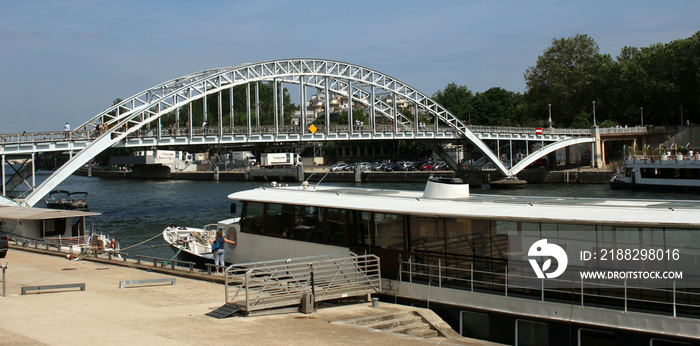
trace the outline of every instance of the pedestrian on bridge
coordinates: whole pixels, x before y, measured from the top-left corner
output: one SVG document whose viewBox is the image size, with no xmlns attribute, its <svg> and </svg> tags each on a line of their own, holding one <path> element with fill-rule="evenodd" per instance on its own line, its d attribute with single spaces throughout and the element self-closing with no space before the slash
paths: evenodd
<svg viewBox="0 0 700 346">
<path fill-rule="evenodd" d="M 65 137 L 66 139 L 70 138 L 70 125 L 67 121 L 64 127 Z"/>
</svg>

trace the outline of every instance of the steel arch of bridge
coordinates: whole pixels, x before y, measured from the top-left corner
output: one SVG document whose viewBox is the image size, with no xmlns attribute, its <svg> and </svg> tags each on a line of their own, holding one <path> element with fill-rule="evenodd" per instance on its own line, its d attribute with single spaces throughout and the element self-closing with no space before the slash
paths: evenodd
<svg viewBox="0 0 700 346">
<path fill-rule="evenodd" d="M 493 162 L 500 172 L 509 176 L 510 172 L 484 142 L 468 129 L 466 125 L 426 95 L 398 79 L 365 67 L 337 61 L 318 59 L 283 59 L 208 70 L 180 77 L 149 88 L 109 108 L 77 127 L 75 131 L 87 131 L 94 122 L 107 125 L 107 129 L 50 176 L 25 198 L 24 202 L 30 206 L 34 204 L 76 170 L 104 150 L 120 142 L 144 126 L 177 109 L 209 95 L 236 86 L 261 81 L 273 81 L 300 84 L 300 92 L 305 85 L 347 96 L 350 103 L 355 102 L 371 105 L 370 125 L 374 126 L 375 115 L 388 117 L 393 120 L 394 132 L 418 130 L 418 122 L 397 113 L 396 101 L 390 106 L 375 97 L 377 89 L 390 93 L 394 98 L 399 97 L 409 100 L 414 106 L 421 109 L 438 122 L 449 126 L 457 135 L 470 141 Z M 302 99 L 302 119 L 306 122 L 305 103 Z M 298 140 L 303 140 L 304 125 L 300 124 L 301 132 Z M 248 136 L 252 132 L 248 116 Z M 220 101 L 218 117 L 222 116 Z M 189 121 L 190 133 L 193 124 Z M 223 124 L 219 121 L 220 131 Z M 275 126 L 278 120 L 275 116 Z"/>
<path fill-rule="evenodd" d="M 534 152 L 530 153 L 527 157 L 520 161 L 512 167 L 509 170 L 512 175 L 515 175 L 540 158 L 545 156 L 557 150 L 562 149 L 568 146 L 572 146 L 577 144 L 590 143 L 594 142 L 595 139 L 591 137 L 579 137 L 577 138 L 572 138 L 552 143 L 545 146 Z"/>
</svg>

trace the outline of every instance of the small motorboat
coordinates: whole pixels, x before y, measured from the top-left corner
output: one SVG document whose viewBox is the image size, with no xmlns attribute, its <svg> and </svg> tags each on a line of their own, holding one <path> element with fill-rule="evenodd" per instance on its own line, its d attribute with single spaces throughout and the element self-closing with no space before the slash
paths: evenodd
<svg viewBox="0 0 700 346">
<path fill-rule="evenodd" d="M 214 258 L 211 249 L 211 239 L 216 236 L 217 224 L 210 224 L 200 228 L 187 227 L 172 225 L 165 228 L 162 233 L 164 239 L 171 247 L 175 252 L 179 260 L 195 262 L 198 267 L 204 267 L 206 263 L 214 263 Z"/>
<path fill-rule="evenodd" d="M 206 263 L 214 263 L 214 257 L 211 248 L 211 241 L 216 236 L 217 231 L 221 231 L 224 237 L 235 242 L 237 238 L 237 230 L 239 218 L 224 220 L 216 224 L 209 224 L 201 228 L 188 227 L 172 225 L 165 228 L 162 233 L 164 239 L 170 246 L 179 260 L 194 262 L 196 266 L 201 268 L 205 267 Z M 232 256 L 236 244 L 225 243 L 224 248 L 226 252 L 225 263 L 233 263 Z"/>
<path fill-rule="evenodd" d="M 72 210 L 85 211 L 89 211 L 87 200 L 88 192 L 72 192 L 64 190 L 54 190 L 49 193 L 49 197 L 45 199 L 46 208 L 53 209 Z"/>
</svg>

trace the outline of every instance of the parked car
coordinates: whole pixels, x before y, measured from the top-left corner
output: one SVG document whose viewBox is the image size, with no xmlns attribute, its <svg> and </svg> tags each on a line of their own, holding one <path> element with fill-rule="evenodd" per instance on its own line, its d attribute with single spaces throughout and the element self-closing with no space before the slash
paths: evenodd
<svg viewBox="0 0 700 346">
<path fill-rule="evenodd" d="M 394 163 L 387 164 L 387 165 L 384 170 L 385 171 L 387 172 L 398 171 L 400 166 L 398 162 L 394 162 Z"/>
<path fill-rule="evenodd" d="M 538 159 L 534 162 L 527 166 L 526 168 L 534 168 L 547 167 L 547 159 L 543 157 Z"/>
<path fill-rule="evenodd" d="M 406 171 L 410 171 L 415 170 L 414 163 L 411 161 L 406 161 L 402 162 L 399 162 L 399 165 L 400 169 L 398 170 Z"/>
<path fill-rule="evenodd" d="M 6 255 L 8 251 L 9 246 L 8 243 L 8 239 L 7 235 L 0 231 L 0 258 L 4 258 Z"/>
<path fill-rule="evenodd" d="M 432 168 L 435 164 L 435 162 L 431 161 L 430 161 L 423 163 L 419 168 L 419 170 L 424 171 L 432 170 Z"/>
<path fill-rule="evenodd" d="M 431 166 L 431 170 L 434 171 L 438 171 L 449 170 L 449 166 L 444 162 L 436 162 L 435 164 Z"/>
<path fill-rule="evenodd" d="M 385 171 L 385 170 L 388 165 L 385 163 L 374 163 L 370 165 L 370 169 L 373 171 Z"/>
<path fill-rule="evenodd" d="M 336 163 L 336 164 L 330 167 L 330 171 L 333 172 L 341 171 L 348 165 L 345 163 Z"/>
<path fill-rule="evenodd" d="M 370 167 L 370 163 L 368 162 L 360 162 L 356 164 L 361 172 L 366 172 L 371 170 Z"/>
</svg>

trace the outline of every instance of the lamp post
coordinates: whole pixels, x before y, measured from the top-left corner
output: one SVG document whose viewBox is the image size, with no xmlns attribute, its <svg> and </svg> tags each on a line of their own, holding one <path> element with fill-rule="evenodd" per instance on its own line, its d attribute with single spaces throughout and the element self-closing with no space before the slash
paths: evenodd
<svg viewBox="0 0 700 346">
<path fill-rule="evenodd" d="M 549 119 L 548 117 L 549 124 L 549 128 L 553 127 L 552 126 L 551 109 L 551 104 L 548 104 L 549 112 Z"/>
<path fill-rule="evenodd" d="M 596 120 L 595 107 L 596 103 L 595 101 L 591 102 L 593 103 L 593 116 L 594 126 L 597 126 Z"/>
<path fill-rule="evenodd" d="M 643 121 L 643 107 L 640 107 L 640 112 L 641 122 L 641 126 L 644 126 Z"/>
</svg>

